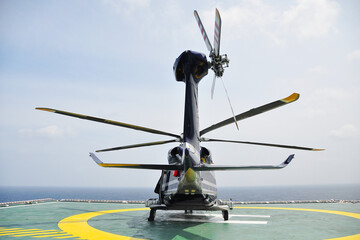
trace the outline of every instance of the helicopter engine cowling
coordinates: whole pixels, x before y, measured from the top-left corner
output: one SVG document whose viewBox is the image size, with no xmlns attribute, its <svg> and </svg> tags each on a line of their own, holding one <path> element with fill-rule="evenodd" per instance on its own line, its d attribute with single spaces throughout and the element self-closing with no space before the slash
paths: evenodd
<svg viewBox="0 0 360 240">
<path fill-rule="evenodd" d="M 173 67 L 173 70 L 177 81 L 181 81 L 185 82 L 185 68 L 190 67 L 190 71 L 197 83 L 198 82 L 202 79 L 202 78 L 208 74 L 208 69 L 210 68 L 210 64 L 207 60 L 206 56 L 204 54 L 193 51 L 187 50 L 189 51 L 184 51 L 176 60 Z"/>
<path fill-rule="evenodd" d="M 202 163 L 213 164 L 212 158 L 210 150 L 206 149 L 208 148 L 202 147 L 201 148 L 200 152 L 201 160 Z"/>
<path fill-rule="evenodd" d="M 174 148 L 169 150 L 168 155 L 168 163 L 171 164 L 181 164 L 181 159 L 182 153 L 183 151 L 181 147 L 176 147 Z"/>
</svg>

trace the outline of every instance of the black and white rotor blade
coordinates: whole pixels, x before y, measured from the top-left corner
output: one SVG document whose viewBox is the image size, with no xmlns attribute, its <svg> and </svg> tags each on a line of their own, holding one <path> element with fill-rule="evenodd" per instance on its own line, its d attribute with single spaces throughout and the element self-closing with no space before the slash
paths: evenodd
<svg viewBox="0 0 360 240">
<path fill-rule="evenodd" d="M 252 109 L 246 112 L 236 115 L 235 118 L 236 121 L 244 120 L 244 119 L 260 114 L 268 111 L 285 105 L 295 101 L 301 96 L 297 93 L 293 93 L 293 94 L 286 98 L 272 102 L 268 104 L 255 108 Z M 201 136 L 209 132 L 227 125 L 232 123 L 235 119 L 231 117 L 227 119 L 211 126 L 200 131 L 200 136 Z"/>
<path fill-rule="evenodd" d="M 215 14 L 215 20 L 214 37 L 214 51 L 215 57 L 218 57 L 220 54 L 220 48 L 221 30 L 221 18 L 218 10 L 216 7 Z"/>
<path fill-rule="evenodd" d="M 222 83 L 227 97 L 232 113 L 234 122 L 238 130 L 239 130 L 239 129 L 236 118 L 235 117 L 234 111 L 231 103 L 229 95 L 225 86 L 225 84 L 223 79 L 221 76 Z"/>
<path fill-rule="evenodd" d="M 213 49 L 212 46 L 207 35 L 204 27 L 202 23 L 199 15 L 197 11 L 195 9 L 194 11 L 194 15 L 195 17 L 201 32 L 203 38 L 205 42 L 206 46 L 210 53 L 211 51 L 212 53 Z"/>
<path fill-rule="evenodd" d="M 176 142 L 180 141 L 178 139 L 174 139 L 174 140 L 161 141 L 145 143 L 129 145 L 125 146 L 116 147 L 99 150 L 96 150 L 96 152 L 103 152 L 119 150 L 123 150 L 127 149 L 143 147 L 150 146 L 161 145 Z"/>
<path fill-rule="evenodd" d="M 216 75 L 214 74 L 212 85 L 211 90 L 211 99 L 213 99 L 214 92 L 215 88 L 216 79 Z"/>
<path fill-rule="evenodd" d="M 51 112 L 68 116 L 97 122 L 128 128 L 145 132 L 156 134 L 169 136 L 177 138 L 181 138 L 181 136 L 176 134 L 171 133 L 158 130 L 140 126 L 135 125 L 116 121 L 99 118 L 75 113 L 67 112 L 65 111 L 48 108 L 44 108 L 38 107 L 37 110 L 39 110 Z"/>
<path fill-rule="evenodd" d="M 305 147 L 286 145 L 279 144 L 263 143 L 258 142 L 242 141 L 228 140 L 216 139 L 202 138 L 201 141 L 204 142 L 216 142 L 233 143 L 248 144 L 252 145 L 256 145 L 273 147 L 284 148 L 301 150 L 316 151 L 321 151 L 325 149 L 321 149 Z"/>
</svg>

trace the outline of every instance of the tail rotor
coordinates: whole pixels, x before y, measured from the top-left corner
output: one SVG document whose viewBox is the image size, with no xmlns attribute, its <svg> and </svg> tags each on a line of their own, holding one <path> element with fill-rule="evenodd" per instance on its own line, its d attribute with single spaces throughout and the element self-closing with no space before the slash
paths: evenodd
<svg viewBox="0 0 360 240">
<path fill-rule="evenodd" d="M 194 15 L 199 27 L 206 46 L 209 51 L 209 57 L 211 61 L 209 62 L 209 66 L 214 72 L 214 76 L 211 89 L 211 99 L 213 99 L 214 92 L 215 88 L 215 83 L 217 78 L 221 78 L 226 95 L 232 112 L 237 129 L 239 129 L 236 121 L 234 113 L 228 93 L 224 82 L 222 78 L 224 73 L 224 69 L 229 66 L 229 60 L 226 54 L 221 55 L 220 52 L 221 28 L 222 23 L 220 15 L 218 9 L 216 9 L 215 14 L 214 42 L 214 49 L 212 46 L 207 35 L 198 13 L 195 9 Z"/>
</svg>

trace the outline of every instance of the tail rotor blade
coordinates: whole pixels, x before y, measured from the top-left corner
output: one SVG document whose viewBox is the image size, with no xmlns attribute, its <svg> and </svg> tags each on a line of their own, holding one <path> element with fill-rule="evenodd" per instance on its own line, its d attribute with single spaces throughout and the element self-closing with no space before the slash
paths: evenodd
<svg viewBox="0 0 360 240">
<path fill-rule="evenodd" d="M 225 85 L 223 78 L 221 77 L 222 82 L 227 98 L 232 112 L 234 121 L 237 128 L 239 130 L 238 124 L 236 119 L 235 116 L 231 102 L 226 88 Z"/>
<path fill-rule="evenodd" d="M 215 55 L 216 57 L 220 55 L 220 47 L 221 29 L 221 18 L 218 9 L 216 9 L 215 14 L 215 21 L 214 38 L 214 49 Z"/>
<path fill-rule="evenodd" d="M 205 30 L 205 29 L 203 25 L 199 16 L 199 15 L 195 9 L 194 14 L 194 15 L 200 29 L 201 33 L 206 45 L 208 50 L 211 52 L 213 49 L 210 42 Z"/>
<path fill-rule="evenodd" d="M 215 89 L 216 75 L 215 73 L 214 76 L 211 89 L 211 99 L 213 99 L 214 91 Z"/>
</svg>

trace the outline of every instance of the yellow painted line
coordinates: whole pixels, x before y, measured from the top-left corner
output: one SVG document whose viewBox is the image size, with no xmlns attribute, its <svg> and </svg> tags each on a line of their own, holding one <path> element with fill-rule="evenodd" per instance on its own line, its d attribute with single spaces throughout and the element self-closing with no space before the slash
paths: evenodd
<svg viewBox="0 0 360 240">
<path fill-rule="evenodd" d="M 68 217 L 62 220 L 58 223 L 58 227 L 65 232 L 74 236 L 78 237 L 82 239 L 95 240 L 141 240 L 136 238 L 119 235 L 106 232 L 96 229 L 92 227 L 88 224 L 88 220 L 94 217 L 100 216 L 106 214 L 122 212 L 135 211 L 149 210 L 149 208 L 133 208 L 129 209 L 122 209 L 102 211 L 86 213 L 84 213 Z"/>
<path fill-rule="evenodd" d="M 339 211 L 330 210 L 314 209 L 293 208 L 289 208 L 271 207 L 235 207 L 233 208 L 242 209 L 265 209 L 284 210 L 304 211 L 311 212 L 316 212 L 334 214 L 339 215 L 360 219 L 360 215 L 359 213 L 355 213 Z M 327 240 L 360 240 L 360 234 L 356 234 L 354 235 L 336 238 L 326 239 Z"/>
<path fill-rule="evenodd" d="M 13 236 L 18 237 L 23 236 L 27 236 L 42 235 L 48 235 L 52 233 L 49 232 L 40 232 L 36 233 L 29 233 L 23 234 L 25 233 L 17 234 L 13 234 Z"/>
<path fill-rule="evenodd" d="M 76 237 L 64 232 L 60 230 L 51 230 L 33 229 L 13 228 L 1 228 L 0 232 L 0 236 L 7 236 L 20 237 L 27 236 L 35 238 L 51 237 L 56 238 L 76 238 Z"/>
<path fill-rule="evenodd" d="M 45 235 L 39 236 L 32 236 L 36 238 L 50 237 L 54 237 L 58 236 L 60 237 L 64 237 L 64 236 L 68 238 L 72 237 L 74 237 L 66 233 L 60 233 L 58 234 Z"/>
<path fill-rule="evenodd" d="M 10 228 L 12 229 L 6 229 L 0 232 L 7 232 L 5 233 L 9 232 L 13 232 L 26 231 L 43 231 L 40 229 L 22 229 L 20 228 L 14 229 Z"/>
<path fill-rule="evenodd" d="M 125 209 L 111 210 L 95 212 L 85 213 L 71 216 L 62 220 L 58 223 L 59 228 L 68 233 L 74 236 L 82 239 L 95 240 L 101 240 L 105 239 L 110 240 L 128 240 L 133 239 L 142 240 L 126 236 L 118 235 L 102 231 L 89 226 L 87 222 L 93 217 L 100 216 L 105 214 L 122 212 L 147 210 L 150 208 L 134 208 L 132 209 Z M 286 210 L 305 211 L 312 212 L 316 212 L 333 214 L 345 216 L 360 219 L 360 214 L 347 212 L 327 210 L 314 209 L 292 208 L 266 207 L 233 207 L 240 209 L 263 209 Z M 355 235 L 347 236 L 338 238 L 326 239 L 329 240 L 360 240 L 360 233 Z"/>
<path fill-rule="evenodd" d="M 23 234 L 27 233 L 25 234 L 38 233 L 43 232 L 42 230 L 34 231 L 30 231 L 25 230 L 21 231 L 17 231 L 11 232 L 0 234 L 0 236 L 13 235 Z"/>
<path fill-rule="evenodd" d="M 360 234 L 355 234 L 357 235 L 353 235 L 344 237 L 337 238 L 327 239 L 328 240 L 359 240 L 360 238 Z"/>
</svg>

